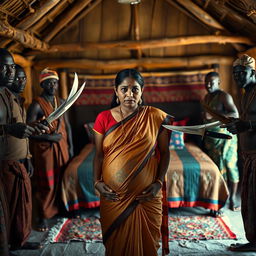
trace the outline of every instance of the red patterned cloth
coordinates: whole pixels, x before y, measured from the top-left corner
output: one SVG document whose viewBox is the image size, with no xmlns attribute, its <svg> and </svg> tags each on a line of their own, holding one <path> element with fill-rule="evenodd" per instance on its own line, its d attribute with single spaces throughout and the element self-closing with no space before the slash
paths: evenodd
<svg viewBox="0 0 256 256">
<path fill-rule="evenodd" d="M 145 85 L 145 89 L 143 95 L 146 103 L 166 102 L 199 100 L 203 99 L 206 93 L 204 82 L 204 74 L 200 73 L 196 73 L 194 74 L 171 75 L 153 76 L 144 76 Z M 92 78 L 86 78 L 86 87 L 85 89 L 79 98 L 75 103 L 77 105 L 110 105 L 114 91 L 113 92 L 114 82 L 114 77 L 109 76 L 108 78 L 100 79 L 96 77 Z"/>
</svg>

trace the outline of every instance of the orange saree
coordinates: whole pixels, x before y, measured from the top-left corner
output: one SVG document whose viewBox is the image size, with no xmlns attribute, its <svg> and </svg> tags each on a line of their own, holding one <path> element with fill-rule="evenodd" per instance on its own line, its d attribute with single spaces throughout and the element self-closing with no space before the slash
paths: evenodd
<svg viewBox="0 0 256 256">
<path fill-rule="evenodd" d="M 153 107 L 147 106 L 143 106 L 139 111 L 134 113 L 112 127 L 106 132 L 103 143 L 104 158 L 102 168 L 102 176 L 105 183 L 119 195 L 120 200 L 114 202 L 105 200 L 103 196 L 100 199 L 100 209 L 103 240 L 106 250 L 106 255 L 125 256 L 141 256 L 145 255 L 150 256 L 155 256 L 159 247 L 159 243 L 161 235 L 160 231 L 162 222 L 162 191 L 151 201 L 140 203 L 136 200 L 136 196 L 140 195 L 150 184 L 154 182 L 157 176 L 159 157 L 157 149 L 157 138 L 162 129 L 162 124 L 169 123 L 171 117 L 162 111 Z"/>
</svg>

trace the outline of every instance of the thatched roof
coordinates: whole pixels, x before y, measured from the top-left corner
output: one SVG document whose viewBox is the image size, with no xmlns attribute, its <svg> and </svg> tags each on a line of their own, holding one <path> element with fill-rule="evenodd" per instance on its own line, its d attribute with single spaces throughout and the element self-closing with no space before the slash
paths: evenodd
<svg viewBox="0 0 256 256">
<path fill-rule="evenodd" d="M 203 64 L 225 63 L 238 52 L 242 52 L 254 47 L 256 40 L 256 0 L 143 0 L 138 4 L 133 5 L 118 3 L 118 0 L 3 0 L 0 7 L 0 47 L 5 47 L 29 60 L 33 59 L 38 67 L 51 66 L 58 68 L 68 68 L 108 70 L 116 70 L 123 66 L 132 67 L 139 67 L 143 69 L 168 68 L 177 68 L 189 65 L 199 66 Z"/>
</svg>

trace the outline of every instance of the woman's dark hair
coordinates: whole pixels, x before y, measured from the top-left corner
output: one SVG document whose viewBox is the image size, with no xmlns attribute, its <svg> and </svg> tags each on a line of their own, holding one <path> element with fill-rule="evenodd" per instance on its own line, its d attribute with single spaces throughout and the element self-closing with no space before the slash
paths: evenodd
<svg viewBox="0 0 256 256">
<path fill-rule="evenodd" d="M 119 71 L 116 76 L 115 81 L 115 88 L 117 89 L 119 85 L 123 82 L 124 79 L 129 77 L 132 78 L 136 81 L 137 81 L 141 88 L 141 90 L 144 86 L 144 80 L 140 73 L 137 70 L 133 69 L 124 69 L 120 71 Z M 111 108 L 115 107 L 119 105 L 116 101 L 117 97 L 115 93 L 114 92 L 113 97 L 111 103 Z M 142 105 L 144 102 L 143 97 L 142 99 Z"/>
</svg>

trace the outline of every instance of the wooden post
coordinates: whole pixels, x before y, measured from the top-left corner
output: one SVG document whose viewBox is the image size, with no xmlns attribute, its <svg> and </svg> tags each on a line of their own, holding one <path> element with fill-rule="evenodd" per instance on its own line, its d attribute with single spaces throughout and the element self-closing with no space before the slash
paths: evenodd
<svg viewBox="0 0 256 256">
<path fill-rule="evenodd" d="M 65 70 L 61 70 L 59 73 L 60 80 L 59 82 L 60 96 L 61 98 L 66 99 L 68 96 L 68 88 L 67 73 Z"/>
<path fill-rule="evenodd" d="M 25 99 L 25 107 L 28 107 L 30 103 L 31 103 L 33 99 L 32 86 L 32 77 L 31 66 L 26 66 L 28 67 L 24 67 L 25 72 L 27 77 L 27 81 L 25 89 L 23 93 L 23 95 Z"/>
</svg>

